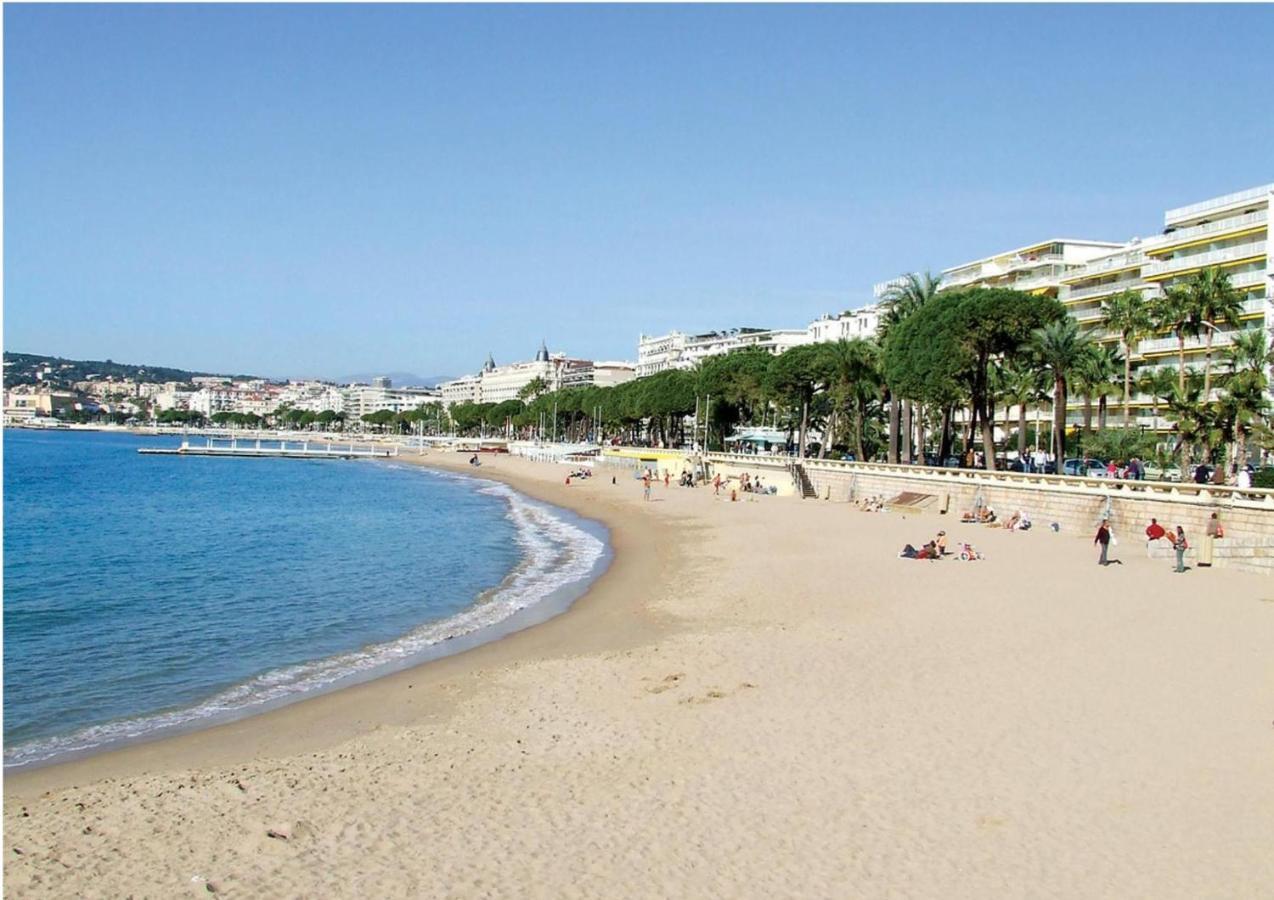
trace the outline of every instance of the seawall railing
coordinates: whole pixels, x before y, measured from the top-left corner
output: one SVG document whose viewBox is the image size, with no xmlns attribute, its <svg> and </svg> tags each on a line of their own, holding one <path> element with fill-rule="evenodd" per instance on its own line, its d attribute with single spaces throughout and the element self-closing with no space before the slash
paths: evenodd
<svg viewBox="0 0 1274 900">
<path fill-rule="evenodd" d="M 935 489 L 1004 487 L 1086 494 L 1105 497 L 1152 500 L 1204 506 L 1224 506 L 1274 511 L 1274 490 L 1179 482 L 1132 480 L 965 469 L 836 460 L 805 459 L 800 462 L 807 472 L 842 472 L 850 474 L 889 476 L 930 483 Z M 747 467 L 788 469 L 792 462 L 790 457 L 723 453 L 707 453 L 704 458 L 708 462 Z"/>
</svg>

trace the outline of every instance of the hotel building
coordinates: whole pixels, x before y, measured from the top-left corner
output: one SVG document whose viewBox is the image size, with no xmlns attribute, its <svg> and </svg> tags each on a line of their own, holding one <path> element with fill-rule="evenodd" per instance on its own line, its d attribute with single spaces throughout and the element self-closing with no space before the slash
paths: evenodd
<svg viewBox="0 0 1274 900">
<path fill-rule="evenodd" d="M 518 398 L 519 392 L 538 377 L 546 383 L 548 392 L 564 387 L 596 383 L 601 385 L 622 383 L 626 378 L 624 368 L 633 368 L 627 363 L 597 363 L 587 360 L 569 358 L 563 353 L 550 353 L 543 342 L 533 360 L 497 366 L 491 354 L 479 373 L 458 378 L 439 384 L 442 402 L 448 407 L 457 403 L 498 403 Z"/>
</svg>

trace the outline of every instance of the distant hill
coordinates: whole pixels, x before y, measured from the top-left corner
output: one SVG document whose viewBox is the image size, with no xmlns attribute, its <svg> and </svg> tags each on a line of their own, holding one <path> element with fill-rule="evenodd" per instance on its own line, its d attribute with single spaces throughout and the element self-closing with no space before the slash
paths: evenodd
<svg viewBox="0 0 1274 900">
<path fill-rule="evenodd" d="M 45 355 L 16 353 L 5 351 L 3 355 L 4 365 L 4 385 L 11 386 L 41 382 L 65 384 L 86 380 L 91 375 L 148 382 L 188 382 L 195 376 L 222 376 L 223 373 L 200 372 L 146 364 L 141 365 L 118 363 L 111 360 L 75 360 Z M 229 378 L 248 379 L 256 376 L 240 375 L 223 375 Z M 53 370 L 40 379 L 36 375 L 47 368 Z"/>
</svg>

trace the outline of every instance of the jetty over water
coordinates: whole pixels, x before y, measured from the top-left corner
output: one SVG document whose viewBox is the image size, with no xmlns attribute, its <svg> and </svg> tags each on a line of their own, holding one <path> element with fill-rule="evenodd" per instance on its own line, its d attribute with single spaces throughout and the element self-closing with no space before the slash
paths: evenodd
<svg viewBox="0 0 1274 900">
<path fill-rule="evenodd" d="M 338 459 L 373 458 L 390 458 L 398 455 L 398 445 L 382 446 L 340 442 L 225 438 L 207 437 L 201 442 L 193 442 L 187 437 L 177 448 L 141 448 L 137 452 L 148 455 L 191 456 L 249 458 Z"/>
</svg>

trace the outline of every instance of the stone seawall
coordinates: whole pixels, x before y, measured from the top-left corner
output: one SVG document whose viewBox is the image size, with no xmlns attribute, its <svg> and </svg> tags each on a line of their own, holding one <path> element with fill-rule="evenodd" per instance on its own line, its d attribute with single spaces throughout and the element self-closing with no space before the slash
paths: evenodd
<svg viewBox="0 0 1274 900">
<path fill-rule="evenodd" d="M 1214 543 L 1214 564 L 1274 574 L 1274 499 L 1254 491 L 1249 500 L 1230 491 L 1156 485 L 1053 477 L 1032 479 L 998 473 L 981 473 L 807 460 L 802 464 L 818 496 L 813 502 L 845 503 L 873 496 L 886 500 L 906 491 L 936 497 L 927 510 L 956 518 L 980 504 L 994 509 L 1001 520 L 1022 509 L 1037 528 L 1057 523 L 1062 532 L 1089 538 L 1103 517 L 1110 518 L 1113 533 L 1127 546 L 1144 547 L 1144 530 L 1153 516 L 1167 529 L 1183 526 L 1191 546 L 1186 559 L 1193 562 L 1201 547 L 1209 518 L 1215 512 L 1225 528 L 1225 537 Z M 743 458 L 708 455 L 712 471 L 765 473 L 767 482 L 783 486 L 783 493 L 793 493 L 793 480 L 785 459 Z M 1171 556 L 1166 543 L 1156 553 Z"/>
</svg>

